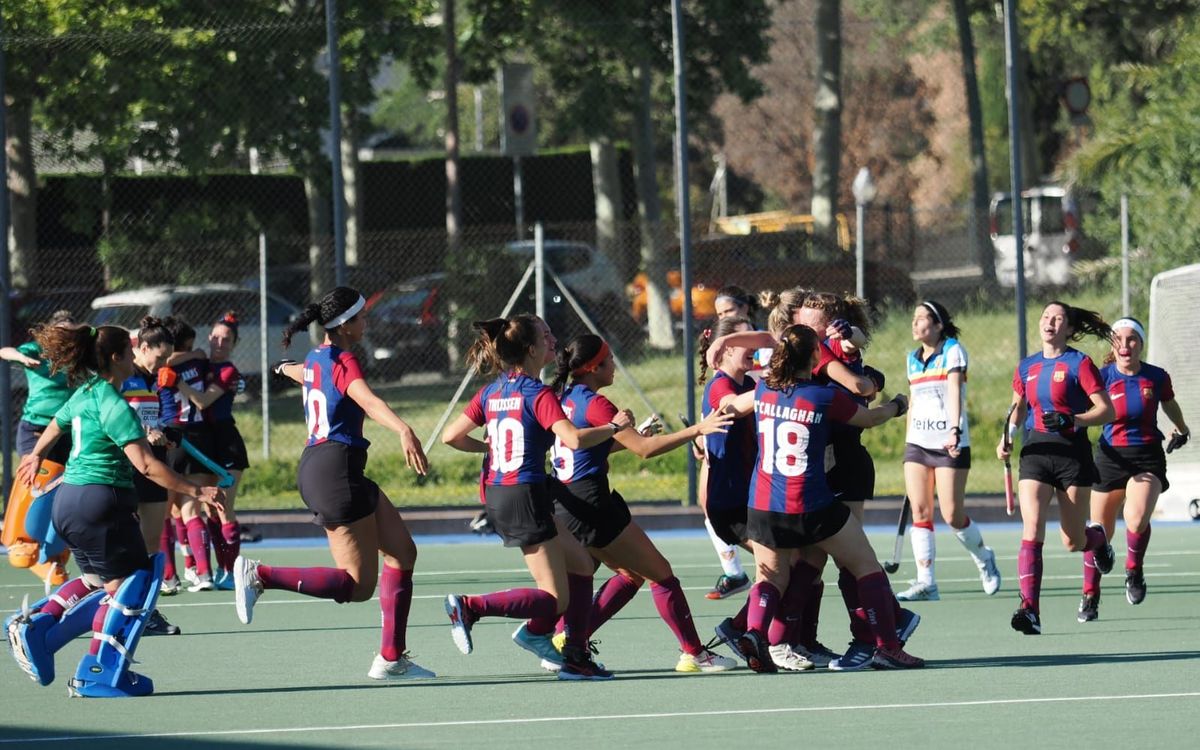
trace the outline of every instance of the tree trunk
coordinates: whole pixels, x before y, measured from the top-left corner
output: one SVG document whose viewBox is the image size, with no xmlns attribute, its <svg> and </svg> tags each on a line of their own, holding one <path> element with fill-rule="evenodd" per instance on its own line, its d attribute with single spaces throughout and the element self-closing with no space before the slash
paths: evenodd
<svg viewBox="0 0 1200 750">
<path fill-rule="evenodd" d="M 445 142 L 446 158 L 445 168 L 446 180 L 446 192 L 445 201 L 446 211 L 447 253 L 454 253 L 461 245 L 462 206 L 459 176 L 459 121 L 457 87 L 459 78 L 456 34 L 455 29 L 455 0 L 443 0 L 443 20 L 446 62 L 445 80 L 446 126 Z"/>
<path fill-rule="evenodd" d="M 607 136 L 601 136 L 591 140 L 590 145 L 596 220 L 596 244 L 599 251 L 611 260 L 617 268 L 623 269 L 627 267 L 623 253 L 618 241 L 622 211 L 622 196 L 618 168 L 616 149 L 611 138 Z"/>
<path fill-rule="evenodd" d="M 37 212 L 36 175 L 31 138 L 31 101 L 13 101 L 8 104 L 6 116 L 8 173 L 7 177 L 10 200 L 11 239 L 10 246 L 11 284 L 15 287 L 28 288 L 37 285 L 37 245 L 36 216 Z"/>
<path fill-rule="evenodd" d="M 817 89 L 814 103 L 815 117 L 813 140 L 814 144 L 813 188 L 811 206 L 815 232 L 830 237 L 835 237 L 838 188 L 841 150 L 840 138 L 841 134 L 841 0 L 817 0 L 816 18 L 817 44 Z"/>
<path fill-rule="evenodd" d="M 988 229 L 989 189 L 981 100 L 976 72 L 976 57 L 969 11 L 966 0 L 953 0 L 960 48 L 969 127 L 969 149 L 971 160 L 972 190 L 970 227 L 972 231 L 970 239 L 976 260 L 981 270 L 984 288 L 990 290 L 996 286 L 995 267 L 995 253 L 991 243 Z"/>
<path fill-rule="evenodd" d="M 361 240 L 361 208 L 359 187 L 360 167 L 357 145 L 358 131 L 354 116 L 343 110 L 342 120 L 341 161 L 346 216 L 345 235 L 345 262 L 348 268 L 358 266 L 360 262 Z"/>
<path fill-rule="evenodd" d="M 673 349 L 674 339 L 666 276 L 670 266 L 664 252 L 662 238 L 661 211 L 658 192 L 653 135 L 651 78 L 652 74 L 649 63 L 644 61 L 639 64 L 637 73 L 639 90 L 633 137 L 641 244 L 642 265 L 647 277 L 647 304 L 648 342 L 651 347 L 659 349 Z"/>
</svg>

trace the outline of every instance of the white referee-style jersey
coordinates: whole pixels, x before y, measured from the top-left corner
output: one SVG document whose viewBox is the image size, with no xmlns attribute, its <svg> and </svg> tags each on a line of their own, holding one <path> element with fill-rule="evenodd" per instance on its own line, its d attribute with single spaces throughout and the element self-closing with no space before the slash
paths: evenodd
<svg viewBox="0 0 1200 750">
<path fill-rule="evenodd" d="M 951 425 L 948 419 L 948 403 L 950 398 L 960 398 L 962 406 L 958 425 L 961 429 L 960 447 L 970 446 L 966 407 L 967 352 L 955 338 L 948 338 L 941 341 L 927 361 L 920 360 L 921 348 L 910 352 L 907 359 L 907 373 L 910 389 L 909 419 L 906 442 L 933 450 L 942 450 L 950 436 Z M 963 380 L 960 394 L 948 394 L 948 379 L 950 372 L 962 372 Z"/>
</svg>

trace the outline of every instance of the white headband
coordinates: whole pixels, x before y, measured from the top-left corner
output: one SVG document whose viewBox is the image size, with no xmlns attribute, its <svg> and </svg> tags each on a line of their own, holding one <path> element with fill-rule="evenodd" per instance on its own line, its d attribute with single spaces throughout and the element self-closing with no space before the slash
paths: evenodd
<svg viewBox="0 0 1200 750">
<path fill-rule="evenodd" d="M 1128 317 L 1117 320 L 1111 327 L 1114 332 L 1119 328 L 1131 328 L 1136 332 L 1143 343 L 1146 343 L 1146 334 L 1142 325 L 1137 321 Z"/>
<path fill-rule="evenodd" d="M 345 311 L 337 317 L 324 325 L 325 330 L 332 330 L 347 322 L 361 311 L 364 307 L 366 303 L 365 298 L 360 295 L 357 301 Z"/>
</svg>

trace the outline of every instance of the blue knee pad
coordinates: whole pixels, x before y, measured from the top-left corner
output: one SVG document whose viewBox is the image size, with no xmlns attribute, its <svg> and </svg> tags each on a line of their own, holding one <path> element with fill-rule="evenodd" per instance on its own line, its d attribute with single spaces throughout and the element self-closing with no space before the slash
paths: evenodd
<svg viewBox="0 0 1200 750">
<path fill-rule="evenodd" d="M 133 655 L 145 625 L 156 604 L 163 575 L 165 559 L 160 552 L 151 557 L 151 570 L 139 570 L 127 577 L 115 594 L 107 598 L 108 608 L 102 631 L 94 634 L 93 638 L 100 641 L 99 653 L 84 655 L 69 688 L 72 694 L 84 697 L 121 697 L 147 695 L 153 691 L 152 681 L 129 670 Z"/>
</svg>

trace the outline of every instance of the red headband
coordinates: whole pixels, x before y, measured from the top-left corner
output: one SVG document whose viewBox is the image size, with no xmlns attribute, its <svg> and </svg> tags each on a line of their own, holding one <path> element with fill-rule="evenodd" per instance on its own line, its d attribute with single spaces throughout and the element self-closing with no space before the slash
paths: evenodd
<svg viewBox="0 0 1200 750">
<path fill-rule="evenodd" d="M 603 363 L 610 353 L 610 348 L 607 342 L 602 342 L 601 347 L 595 356 L 579 367 L 572 370 L 572 375 L 577 376 L 581 376 L 593 372 Z"/>
</svg>

